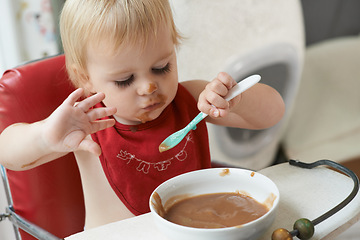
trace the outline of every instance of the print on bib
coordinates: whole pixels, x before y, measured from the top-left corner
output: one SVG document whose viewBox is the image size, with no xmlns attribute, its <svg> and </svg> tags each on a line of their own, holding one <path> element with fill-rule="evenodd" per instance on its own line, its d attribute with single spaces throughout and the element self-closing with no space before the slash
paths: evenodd
<svg viewBox="0 0 360 240">
<path fill-rule="evenodd" d="M 136 169 L 137 171 L 142 172 L 145 174 L 148 174 L 151 168 L 151 167 L 155 169 L 160 172 L 163 171 L 167 170 L 168 168 L 174 160 L 181 161 L 181 162 L 186 160 L 188 155 L 185 149 L 191 141 L 193 144 L 192 133 L 193 132 L 189 132 L 185 138 L 185 142 L 183 147 L 175 156 L 165 160 L 154 163 L 141 159 L 137 158 L 135 154 L 130 153 L 125 150 L 120 150 L 116 157 L 122 160 L 127 164 L 129 164 L 134 161 L 138 162 Z"/>
</svg>

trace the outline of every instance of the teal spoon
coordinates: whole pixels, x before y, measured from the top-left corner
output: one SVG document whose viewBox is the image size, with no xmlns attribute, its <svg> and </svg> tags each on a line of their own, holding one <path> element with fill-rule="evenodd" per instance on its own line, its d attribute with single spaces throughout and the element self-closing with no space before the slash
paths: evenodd
<svg viewBox="0 0 360 240">
<path fill-rule="evenodd" d="M 174 133 L 165 139 L 159 146 L 159 151 L 162 152 L 166 151 L 174 147 L 179 143 L 180 143 L 190 130 L 195 130 L 198 123 L 206 117 L 208 116 L 208 114 L 201 112 L 186 126 L 186 127 Z M 248 77 L 241 81 L 231 89 L 227 95 L 226 94 L 225 100 L 229 101 L 238 95 L 254 85 L 258 82 L 259 82 L 261 78 L 260 75 L 253 75 Z"/>
</svg>

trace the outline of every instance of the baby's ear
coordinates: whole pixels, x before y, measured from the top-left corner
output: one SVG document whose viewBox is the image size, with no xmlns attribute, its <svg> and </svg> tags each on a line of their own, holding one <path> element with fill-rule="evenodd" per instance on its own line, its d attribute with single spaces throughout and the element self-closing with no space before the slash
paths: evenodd
<svg viewBox="0 0 360 240">
<path fill-rule="evenodd" d="M 76 78 L 77 84 L 78 82 L 78 87 L 80 87 L 84 89 L 85 90 L 85 94 L 88 95 L 92 92 L 93 92 L 93 86 L 91 80 L 90 82 L 90 78 L 85 70 L 79 67 L 74 65 L 73 67 L 72 65 L 72 71 L 73 71 Z"/>
</svg>

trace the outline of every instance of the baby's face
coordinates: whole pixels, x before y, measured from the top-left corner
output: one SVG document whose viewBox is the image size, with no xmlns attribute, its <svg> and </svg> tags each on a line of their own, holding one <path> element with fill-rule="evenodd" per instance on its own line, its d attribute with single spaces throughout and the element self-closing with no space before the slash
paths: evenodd
<svg viewBox="0 0 360 240">
<path fill-rule="evenodd" d="M 166 28 L 161 28 L 158 32 L 157 38 L 150 37 L 144 49 L 140 45 L 128 46 L 123 46 L 122 49 L 115 54 L 110 54 L 106 44 L 89 47 L 87 54 L 88 60 L 87 66 L 90 83 L 88 88 L 92 92 L 101 92 L 105 93 L 105 100 L 103 101 L 106 106 L 116 107 L 118 112 L 114 116 L 116 120 L 123 124 L 134 125 L 156 119 L 175 97 L 178 85 L 178 79 L 175 47 L 171 38 L 170 31 Z"/>
</svg>

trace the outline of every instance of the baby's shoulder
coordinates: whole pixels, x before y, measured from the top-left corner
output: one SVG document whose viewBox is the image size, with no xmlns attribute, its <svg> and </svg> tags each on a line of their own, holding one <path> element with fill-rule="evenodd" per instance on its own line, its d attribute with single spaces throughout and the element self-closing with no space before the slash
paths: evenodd
<svg viewBox="0 0 360 240">
<path fill-rule="evenodd" d="M 188 80 L 190 81 L 185 81 L 180 83 L 195 99 L 199 99 L 198 98 L 200 94 L 204 89 L 208 82 L 204 80 Z"/>
</svg>

